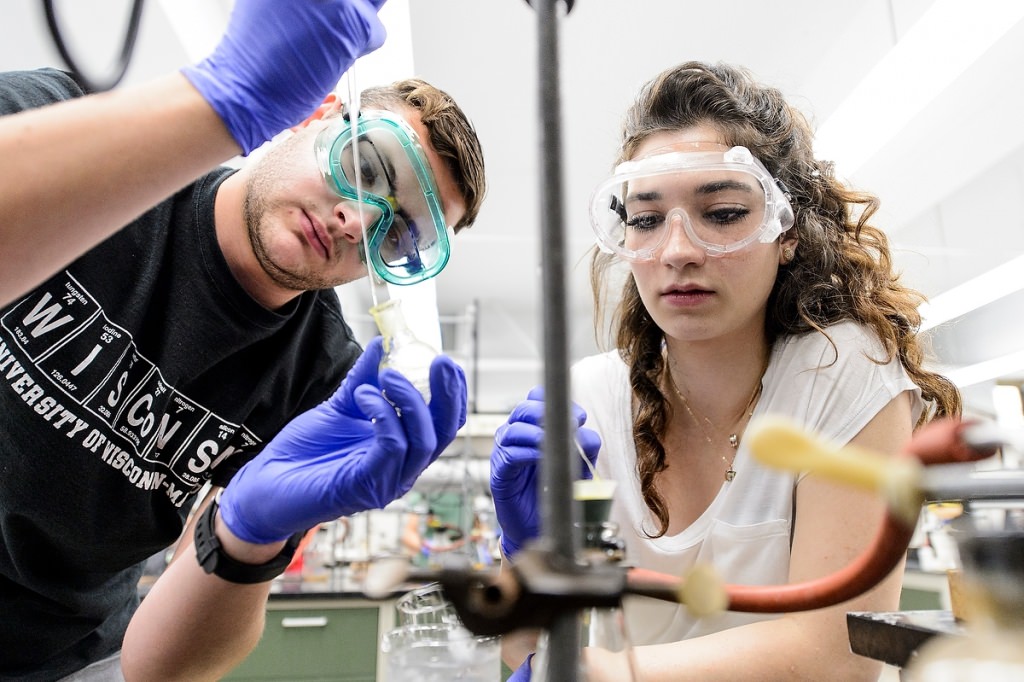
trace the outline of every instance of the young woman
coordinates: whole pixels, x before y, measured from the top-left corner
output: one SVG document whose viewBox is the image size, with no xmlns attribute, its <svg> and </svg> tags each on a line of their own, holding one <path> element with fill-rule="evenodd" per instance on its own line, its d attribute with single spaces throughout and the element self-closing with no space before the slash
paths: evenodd
<svg viewBox="0 0 1024 682">
<path fill-rule="evenodd" d="M 590 216 L 601 248 L 591 264 L 600 331 L 607 319 L 615 350 L 582 360 L 573 369 L 573 394 L 602 441 L 598 475 L 619 482 L 611 519 L 619 524 L 630 564 L 680 576 L 697 564 L 710 564 L 728 584 L 770 584 L 807 581 L 843 567 L 866 547 L 884 511 L 880 500 L 839 485 L 762 466 L 750 455 L 742 437 L 748 422 L 764 414 L 785 415 L 828 439 L 894 454 L 916 427 L 934 416 L 959 414 L 961 398 L 951 382 L 922 368 L 923 350 L 917 336 L 919 294 L 902 286 L 892 270 L 886 237 L 870 223 L 879 202 L 872 196 L 846 188 L 833 176 L 830 164 L 814 159 L 810 126 L 779 92 L 756 82 L 746 70 L 728 65 L 690 62 L 666 70 L 644 86 L 626 115 L 616 173 L 595 191 Z M 629 597 L 625 605 L 640 680 L 875 680 L 881 664 L 849 653 L 845 612 L 897 609 L 902 570 L 896 571 L 869 593 L 833 608 L 783 615 L 732 613 L 698 620 L 679 605 Z M 508 481 L 528 463 L 507 456 L 509 428 L 498 433 L 491 479 L 501 526 L 518 530 L 536 495 L 508 495 Z M 591 675 L 629 679 L 598 651 L 586 651 Z M 505 660 L 517 666 L 529 651 L 516 650 L 511 637 Z M 527 538 L 514 536 L 504 549 L 522 544 Z"/>
</svg>

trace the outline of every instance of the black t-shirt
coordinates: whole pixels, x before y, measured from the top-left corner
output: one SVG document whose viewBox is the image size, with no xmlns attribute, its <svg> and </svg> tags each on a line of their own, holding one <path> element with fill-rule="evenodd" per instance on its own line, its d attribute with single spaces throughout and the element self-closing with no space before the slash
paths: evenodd
<svg viewBox="0 0 1024 682">
<path fill-rule="evenodd" d="M 137 604 L 136 587 L 145 559 L 177 540 L 196 492 L 209 480 L 221 486 L 292 417 L 320 402 L 332 392 L 360 352 L 332 290 L 304 293 L 281 310 L 269 311 L 251 299 L 232 276 L 216 241 L 213 206 L 218 185 L 234 171 L 222 167 L 166 200 L 16 302 L 0 310 L 0 680 L 54 680 L 116 651 Z M 0 115 L 82 94 L 71 78 L 56 70 L 0 74 Z M 74 216 L 68 216 L 66 229 L 74 230 Z"/>
</svg>

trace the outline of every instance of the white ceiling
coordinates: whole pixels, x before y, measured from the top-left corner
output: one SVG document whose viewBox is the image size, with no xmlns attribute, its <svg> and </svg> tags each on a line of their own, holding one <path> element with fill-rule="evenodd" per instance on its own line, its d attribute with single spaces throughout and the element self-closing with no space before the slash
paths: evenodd
<svg viewBox="0 0 1024 682">
<path fill-rule="evenodd" d="M 582 257 L 591 243 L 584 210 L 590 190 L 608 170 L 615 151 L 619 118 L 639 85 L 665 67 L 688 59 L 723 60 L 742 64 L 785 92 L 819 127 L 834 151 L 845 141 L 868 157 L 856 167 L 843 164 L 851 152 L 833 157 L 855 185 L 879 194 L 883 207 L 878 222 L 890 235 L 905 282 L 941 303 L 952 290 L 1024 254 L 1024 124 L 1024 21 L 1019 20 L 1019 0 L 862 0 L 856 3 L 813 0 L 723 0 L 700 3 L 677 0 L 576 0 L 573 12 L 559 20 L 564 220 L 568 247 L 570 355 L 574 359 L 594 351 L 591 302 Z M 541 380 L 542 353 L 540 269 L 537 15 L 525 0 L 391 0 L 386 8 L 400 72 L 388 76 L 421 75 L 450 92 L 461 103 L 481 133 L 490 187 L 477 224 L 456 239 L 452 262 L 436 281 L 439 310 L 454 320 L 475 305 L 477 326 L 476 405 L 481 412 L 505 411 Z M 181 67 L 210 31 L 200 25 L 222 21 L 230 0 L 148 3 L 128 83 Z M 938 362 L 953 369 L 1024 351 L 1023 293 L 1012 293 L 941 325 L 933 333 Z M 60 64 L 45 29 L 38 1 L 6 0 L 0 10 L 0 70 Z M 76 43 L 85 53 L 118 44 L 130 0 L 57 3 L 76 30 Z M 990 414 L 992 384 L 1024 379 L 1024 361 L 982 373 L 964 389 L 973 410 Z M 931 39 L 932 53 L 916 58 L 905 55 L 931 19 L 969 6 L 971 14 L 957 20 L 946 38 Z M 862 94 L 878 77 L 903 65 L 897 94 Z M 956 49 L 997 28 L 993 44 L 965 62 Z M 180 35 L 165 12 L 170 5 L 197 13 Z M 345 301 L 364 315 L 369 299 L 365 285 L 347 291 Z M 467 352 L 467 333 L 452 341 L 455 353 Z M 375 71 L 359 69 L 360 85 L 368 85 Z"/>
</svg>

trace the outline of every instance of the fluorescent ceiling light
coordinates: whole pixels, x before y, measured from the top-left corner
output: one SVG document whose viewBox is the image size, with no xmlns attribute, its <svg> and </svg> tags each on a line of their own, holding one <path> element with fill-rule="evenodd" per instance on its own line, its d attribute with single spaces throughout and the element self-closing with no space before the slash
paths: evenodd
<svg viewBox="0 0 1024 682">
<path fill-rule="evenodd" d="M 839 177 L 851 178 L 873 157 L 977 60 L 1024 18 L 1024 3 L 1020 0 L 985 0 L 969 3 L 958 0 L 936 0 L 818 130 L 815 143 L 815 156 L 834 161 Z M 1024 257 L 1019 257 L 987 273 L 937 296 L 919 308 L 923 318 L 921 330 L 929 329 L 1024 288 Z M 967 377 L 990 371 L 978 365 L 976 370 L 958 369 Z"/>
<path fill-rule="evenodd" d="M 1024 349 L 1003 356 L 971 365 L 950 369 L 944 368 L 937 370 L 955 384 L 961 388 L 989 381 L 1024 370 Z"/>
<path fill-rule="evenodd" d="M 927 330 L 1011 294 L 1024 289 L 1024 256 L 1018 256 L 1002 265 L 934 297 L 929 301 L 922 304 L 918 309 L 922 316 L 921 331 Z"/>
<path fill-rule="evenodd" d="M 959 0 L 936 0 L 931 6 L 852 92 L 836 111 L 819 129 L 814 146 L 817 157 L 834 161 L 839 176 L 850 178 L 934 99 L 1016 24 L 1024 18 L 1024 3 L 1020 0 L 982 0 L 974 2 Z"/>
</svg>

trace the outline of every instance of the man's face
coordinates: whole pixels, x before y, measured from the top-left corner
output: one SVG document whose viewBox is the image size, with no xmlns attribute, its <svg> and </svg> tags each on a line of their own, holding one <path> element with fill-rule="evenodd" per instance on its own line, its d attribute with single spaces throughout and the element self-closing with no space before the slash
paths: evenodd
<svg viewBox="0 0 1024 682">
<path fill-rule="evenodd" d="M 360 255 L 364 219 L 370 224 L 371 216 L 361 216 L 358 202 L 339 197 L 325 182 L 316 162 L 313 143 L 325 123 L 316 121 L 268 151 L 252 168 L 247 182 L 243 208 L 245 222 L 255 257 L 263 271 L 276 287 L 293 292 L 334 287 L 366 276 L 367 268 Z M 416 112 L 405 110 L 401 114 L 416 131 L 424 148 L 441 197 L 447 223 L 455 224 L 465 212 L 465 205 L 451 172 L 429 144 L 427 133 Z M 422 198 L 399 196 L 400 200 L 414 202 Z"/>
</svg>

